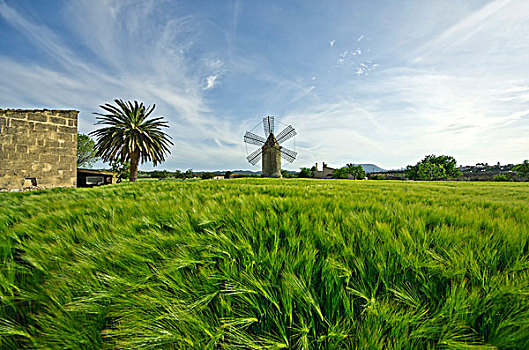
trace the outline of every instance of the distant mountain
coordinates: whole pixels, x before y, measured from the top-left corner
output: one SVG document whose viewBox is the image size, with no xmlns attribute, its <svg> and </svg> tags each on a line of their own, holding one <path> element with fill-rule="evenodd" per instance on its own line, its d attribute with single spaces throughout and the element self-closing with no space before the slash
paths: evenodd
<svg viewBox="0 0 529 350">
<path fill-rule="evenodd" d="M 387 170 L 381 168 L 376 165 L 372 164 L 353 164 L 356 166 L 361 165 L 364 170 L 367 173 L 373 173 L 382 172 L 386 172 Z"/>
<path fill-rule="evenodd" d="M 233 174 L 237 174 L 254 175 L 260 175 L 261 173 L 261 171 L 257 171 L 243 170 L 230 170 Z"/>
</svg>

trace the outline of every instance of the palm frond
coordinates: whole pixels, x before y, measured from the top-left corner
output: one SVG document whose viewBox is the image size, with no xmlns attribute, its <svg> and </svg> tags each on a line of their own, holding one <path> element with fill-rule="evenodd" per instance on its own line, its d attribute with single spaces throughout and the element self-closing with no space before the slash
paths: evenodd
<svg viewBox="0 0 529 350">
<path fill-rule="evenodd" d="M 148 118 L 154 110 L 155 105 L 145 107 L 143 103 L 119 100 L 117 98 L 114 105 L 107 103 L 99 106 L 108 113 L 95 113 L 97 122 L 96 125 L 106 125 L 107 127 L 97 129 L 89 134 L 96 138 L 96 154 L 105 161 L 121 160 L 122 161 L 129 161 L 133 152 L 139 151 L 141 162 L 152 161 L 155 166 L 159 163 L 165 160 L 166 155 L 170 153 L 169 146 L 173 145 L 171 137 L 161 129 L 169 127 L 167 120 L 166 122 L 163 117 Z"/>
</svg>

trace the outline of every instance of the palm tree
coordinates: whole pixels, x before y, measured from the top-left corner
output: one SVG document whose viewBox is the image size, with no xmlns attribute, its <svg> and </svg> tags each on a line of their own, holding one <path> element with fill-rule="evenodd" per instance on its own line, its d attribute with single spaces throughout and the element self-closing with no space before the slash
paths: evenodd
<svg viewBox="0 0 529 350">
<path fill-rule="evenodd" d="M 154 109 L 156 105 L 145 107 L 143 103 L 124 101 L 115 99 L 116 106 L 107 103 L 99 106 L 109 113 L 106 114 L 96 113 L 98 121 L 95 125 L 101 124 L 108 125 L 89 133 L 96 137 L 96 155 L 106 162 L 115 161 L 125 162 L 130 161 L 130 182 L 136 182 L 139 162 L 152 161 L 154 166 L 165 160 L 166 153 L 170 153 L 169 146 L 174 144 L 170 141 L 170 136 L 162 131 L 162 127 L 169 127 L 162 117 L 147 119 Z"/>
</svg>

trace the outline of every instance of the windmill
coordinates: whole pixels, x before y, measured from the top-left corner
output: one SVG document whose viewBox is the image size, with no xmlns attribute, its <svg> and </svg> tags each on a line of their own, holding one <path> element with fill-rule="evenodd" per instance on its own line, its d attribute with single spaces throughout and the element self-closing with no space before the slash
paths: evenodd
<svg viewBox="0 0 529 350">
<path fill-rule="evenodd" d="M 260 147 L 245 158 L 254 166 L 262 158 L 262 177 L 268 177 L 281 178 L 281 157 L 291 163 L 296 159 L 297 153 L 280 145 L 284 142 L 292 138 L 297 134 L 294 128 L 290 125 L 286 126 L 276 137 L 274 134 L 274 116 L 263 117 L 264 138 L 248 130 L 244 136 L 244 143 L 260 146 Z"/>
</svg>

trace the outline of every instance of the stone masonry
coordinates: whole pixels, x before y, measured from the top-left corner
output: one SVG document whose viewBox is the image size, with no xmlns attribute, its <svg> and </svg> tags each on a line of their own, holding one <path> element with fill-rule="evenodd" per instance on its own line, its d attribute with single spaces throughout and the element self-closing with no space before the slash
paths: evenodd
<svg viewBox="0 0 529 350">
<path fill-rule="evenodd" d="M 0 109 L 0 189 L 20 189 L 25 187 L 36 186 L 47 188 L 54 187 L 75 187 L 77 175 L 77 121 L 78 111 L 72 110 L 28 110 L 10 109 L 4 110 Z"/>
<path fill-rule="evenodd" d="M 262 148 L 262 177 L 281 178 L 281 147 L 272 133 L 271 133 Z"/>
</svg>

